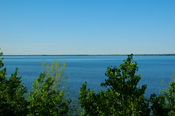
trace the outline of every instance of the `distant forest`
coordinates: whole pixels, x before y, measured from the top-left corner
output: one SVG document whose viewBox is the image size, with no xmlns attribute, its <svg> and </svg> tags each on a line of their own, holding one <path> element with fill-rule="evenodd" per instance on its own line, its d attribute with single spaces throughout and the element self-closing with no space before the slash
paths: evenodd
<svg viewBox="0 0 175 116">
<path fill-rule="evenodd" d="M 64 55 L 60 54 L 56 55 L 57 54 L 53 55 L 2 55 L 5 56 L 127 56 L 130 54 L 70 54 Z M 133 56 L 175 56 L 175 54 L 133 54 Z"/>
</svg>

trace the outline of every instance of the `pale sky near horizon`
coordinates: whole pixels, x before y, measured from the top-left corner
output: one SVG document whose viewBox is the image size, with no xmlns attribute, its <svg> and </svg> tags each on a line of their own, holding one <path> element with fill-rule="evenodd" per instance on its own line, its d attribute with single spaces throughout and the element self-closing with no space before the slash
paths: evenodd
<svg viewBox="0 0 175 116">
<path fill-rule="evenodd" d="M 0 51 L 5 55 L 36 55 L 71 54 L 131 54 L 129 53 L 138 54 L 164 54 L 175 53 L 175 0 L 0 0 Z"/>
</svg>

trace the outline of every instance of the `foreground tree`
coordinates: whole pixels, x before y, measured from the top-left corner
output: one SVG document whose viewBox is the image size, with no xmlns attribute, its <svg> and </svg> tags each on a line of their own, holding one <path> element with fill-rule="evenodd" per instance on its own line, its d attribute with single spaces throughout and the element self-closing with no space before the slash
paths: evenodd
<svg viewBox="0 0 175 116">
<path fill-rule="evenodd" d="M 135 72 L 138 70 L 137 63 L 132 61 L 132 55 L 133 54 L 129 55 L 127 59 L 122 62 L 124 63 L 120 65 L 119 68 L 114 67 L 107 67 L 106 76 L 110 78 L 104 80 L 106 81 L 100 85 L 103 87 L 108 87 L 107 91 L 100 91 L 96 94 L 93 90 L 88 89 L 87 91 L 86 88 L 86 83 L 87 85 L 86 81 L 82 86 L 79 93 L 80 93 L 79 102 L 80 103 L 83 110 L 82 115 L 111 115 L 116 115 L 114 116 L 120 115 L 129 116 L 134 115 L 132 116 L 148 115 L 150 114 L 149 103 L 147 99 L 144 96 L 146 85 L 142 85 L 142 87 L 137 87 L 137 85 L 142 76 L 138 75 L 135 75 Z"/>
<path fill-rule="evenodd" d="M 1 58 L 0 61 L 0 115 L 5 116 L 13 116 L 40 115 L 56 115 L 60 116 L 65 115 L 76 115 L 80 112 L 80 108 L 78 108 L 78 101 L 74 100 L 75 97 L 73 93 L 72 99 L 70 98 L 68 93 L 65 92 L 69 91 L 65 89 L 63 85 L 66 82 L 67 76 L 64 76 L 63 73 L 65 69 L 66 64 L 64 63 L 61 67 L 59 70 L 59 66 L 60 62 L 57 60 L 52 62 L 51 67 L 51 69 L 48 63 L 47 67 L 46 69 L 44 62 L 43 63 L 43 70 L 37 80 L 35 80 L 32 86 L 34 90 L 28 94 L 27 100 L 25 99 L 25 95 L 23 94 L 27 93 L 27 89 L 23 85 L 21 82 L 21 77 L 17 77 L 17 68 L 14 74 L 12 74 L 7 80 L 6 73 L 6 68 L 1 69 L 4 65 L 2 62 L 3 58 Z M 0 56 L 2 56 L 2 53 L 0 53 Z"/>
<path fill-rule="evenodd" d="M 46 68 L 43 60 L 43 69 L 40 75 L 37 80 L 35 80 L 32 86 L 34 90 L 28 94 L 28 102 L 30 102 L 29 107 L 29 114 L 32 115 L 50 115 L 48 116 L 56 115 L 60 116 L 65 115 L 75 115 L 78 113 L 79 109 L 74 105 L 79 102 L 77 102 L 71 99 L 70 100 L 69 94 L 66 93 L 67 91 L 63 85 L 64 85 L 68 76 L 64 75 L 66 76 L 63 75 L 65 68 L 66 64 L 64 62 L 60 69 L 59 67 L 60 63 L 58 60 L 54 60 L 51 65 L 51 67 L 48 63 Z"/>
<path fill-rule="evenodd" d="M 118 67 L 107 67 L 106 76 L 109 78 L 104 81 L 106 82 L 100 85 L 107 88 L 106 92 L 101 90 L 97 93 L 90 89 L 86 90 L 87 83 L 85 82 L 80 89 L 79 94 L 80 92 L 79 100 L 82 110 L 81 115 L 100 115 L 129 116 L 146 116 L 150 115 L 151 110 L 153 116 L 175 116 L 175 76 L 172 76 L 172 81 L 167 85 L 165 90 L 160 90 L 161 95 L 152 94 L 149 99 L 144 98 L 144 93 L 146 89 L 146 85 L 142 85 L 142 87 L 137 87 L 137 85 L 142 76 L 134 74 L 138 70 L 137 63 L 132 61 L 132 54 Z M 34 90 L 29 93 L 27 101 L 25 98 L 25 93 L 27 93 L 27 89 L 23 85 L 20 80 L 22 78 L 17 76 L 17 69 L 7 80 L 6 73 L 6 68 L 3 68 L 4 64 L 2 62 L 3 58 L 0 59 L 0 115 L 4 116 L 9 115 L 15 116 L 19 115 L 21 116 L 32 115 L 56 115 L 61 116 L 66 115 L 79 115 L 80 110 L 79 105 L 75 100 L 71 99 L 67 93 L 68 90 L 65 89 L 64 84 L 68 76 L 64 76 L 65 64 L 64 62 L 60 69 L 59 67 L 60 63 L 58 60 L 54 60 L 51 65 L 51 67 L 48 63 L 46 68 L 43 61 L 43 69 L 40 75 L 37 80 L 35 80 L 32 86 Z M 2 56 L 1 52 L 0 56 Z"/>
<path fill-rule="evenodd" d="M 169 82 L 170 83 L 166 85 L 166 91 L 164 91 L 164 96 L 165 94 L 166 101 L 168 105 L 167 106 L 169 110 L 169 114 L 175 116 L 175 77 L 173 72 L 172 80 L 173 81 Z"/>
<path fill-rule="evenodd" d="M 152 115 L 155 116 L 175 116 L 175 77 L 173 73 L 172 79 L 171 83 L 170 81 L 169 84 L 166 84 L 165 89 L 161 89 L 160 92 L 160 94 L 159 95 L 153 94 L 150 96 L 150 102 L 152 105 L 151 107 L 152 111 Z"/>
<path fill-rule="evenodd" d="M 17 70 L 16 68 L 15 73 L 10 76 L 8 80 L 7 78 L 6 75 L 6 68 L 3 68 L 4 64 L 2 62 L 3 58 L 1 58 L 0 61 L 0 115 L 5 116 L 14 116 L 18 115 L 23 116 L 27 115 L 28 111 L 27 107 L 28 105 L 28 103 L 26 99 L 24 94 L 27 93 L 27 89 L 23 85 L 21 82 L 21 77 L 18 77 L 17 74 Z M 0 53 L 0 55 L 1 57 L 3 53 Z"/>
</svg>

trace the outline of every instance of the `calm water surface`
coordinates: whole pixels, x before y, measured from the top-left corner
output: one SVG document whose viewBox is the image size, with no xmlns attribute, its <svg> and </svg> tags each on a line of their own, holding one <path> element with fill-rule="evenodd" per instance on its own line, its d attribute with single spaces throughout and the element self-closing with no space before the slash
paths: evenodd
<svg viewBox="0 0 175 116">
<path fill-rule="evenodd" d="M 70 86 L 70 95 L 74 92 L 78 94 L 78 92 L 83 82 L 87 81 L 87 88 L 93 88 L 95 92 L 99 91 L 101 89 L 105 90 L 105 88 L 103 88 L 99 85 L 107 78 L 105 75 L 105 71 L 106 73 L 107 66 L 115 66 L 116 64 L 117 68 L 127 57 L 128 56 L 60 56 L 59 59 L 62 64 L 65 60 L 66 62 L 66 66 L 65 75 L 70 74 L 66 83 L 66 87 Z M 145 93 L 145 97 L 149 97 L 150 93 L 155 93 L 155 89 L 157 94 L 159 90 L 163 88 L 160 84 L 162 79 L 164 80 L 164 84 L 167 84 L 171 79 L 172 73 L 175 72 L 175 56 L 134 56 L 132 60 L 136 61 L 139 68 L 138 72 L 135 74 L 141 74 L 141 79 L 138 85 L 139 86 L 144 85 L 142 84 L 147 84 L 147 88 Z M 44 59 L 46 63 L 50 63 L 54 60 L 52 59 L 57 59 L 57 56 L 4 56 L 4 58 L 3 62 L 5 66 L 7 69 L 7 77 L 9 77 L 15 70 L 15 68 L 18 68 L 18 76 L 22 76 L 22 81 L 27 88 L 29 92 L 33 90 L 32 87 L 32 83 L 38 78 L 40 73 L 42 69 L 42 60 Z"/>
</svg>

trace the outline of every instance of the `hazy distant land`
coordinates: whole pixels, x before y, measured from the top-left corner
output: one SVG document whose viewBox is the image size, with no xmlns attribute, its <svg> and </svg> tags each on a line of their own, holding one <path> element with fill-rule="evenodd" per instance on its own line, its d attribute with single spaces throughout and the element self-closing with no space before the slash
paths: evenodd
<svg viewBox="0 0 175 116">
<path fill-rule="evenodd" d="M 67 54 L 65 55 L 60 54 L 56 55 L 2 55 L 5 56 L 126 56 L 131 54 Z M 132 54 L 135 56 L 175 56 L 175 54 Z"/>
</svg>

